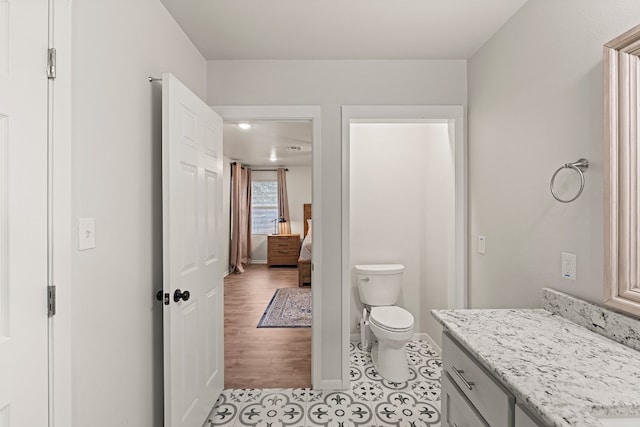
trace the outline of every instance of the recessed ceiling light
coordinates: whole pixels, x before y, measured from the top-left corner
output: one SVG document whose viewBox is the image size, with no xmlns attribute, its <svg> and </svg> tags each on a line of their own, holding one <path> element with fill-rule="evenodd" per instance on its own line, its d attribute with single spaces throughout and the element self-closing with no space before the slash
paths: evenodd
<svg viewBox="0 0 640 427">
<path fill-rule="evenodd" d="M 247 123 L 239 123 L 238 126 L 240 129 L 247 130 L 251 128 L 252 126 L 251 124 Z"/>
</svg>

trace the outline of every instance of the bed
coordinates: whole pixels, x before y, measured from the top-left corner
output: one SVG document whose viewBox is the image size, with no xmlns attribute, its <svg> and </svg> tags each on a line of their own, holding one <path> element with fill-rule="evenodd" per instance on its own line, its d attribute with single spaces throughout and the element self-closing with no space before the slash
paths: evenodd
<svg viewBox="0 0 640 427">
<path fill-rule="evenodd" d="M 311 212 L 312 214 L 311 204 L 304 204 L 303 206 L 304 216 L 303 214 L 304 220 L 303 222 L 304 226 L 304 238 L 301 247 L 298 263 L 298 276 L 299 286 L 311 285 L 311 264 L 312 234 Z"/>
</svg>

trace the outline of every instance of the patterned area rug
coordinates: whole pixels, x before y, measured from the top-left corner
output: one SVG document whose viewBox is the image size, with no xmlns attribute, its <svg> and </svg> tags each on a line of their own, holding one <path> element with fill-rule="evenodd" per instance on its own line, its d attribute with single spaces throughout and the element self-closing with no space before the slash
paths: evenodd
<svg viewBox="0 0 640 427">
<path fill-rule="evenodd" d="M 261 318 L 257 327 L 260 328 L 282 328 L 311 327 L 311 288 L 278 288 L 275 293 Z"/>
</svg>

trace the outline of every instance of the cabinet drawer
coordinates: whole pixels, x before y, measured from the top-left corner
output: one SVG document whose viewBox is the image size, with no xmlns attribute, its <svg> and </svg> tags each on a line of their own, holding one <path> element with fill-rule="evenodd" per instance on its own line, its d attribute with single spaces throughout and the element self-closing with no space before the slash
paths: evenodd
<svg viewBox="0 0 640 427">
<path fill-rule="evenodd" d="M 292 239 L 272 239 L 269 241 L 269 245 L 274 248 L 272 249 L 279 250 L 292 250 L 296 251 L 298 245 L 296 241 Z"/>
<path fill-rule="evenodd" d="M 489 427 L 489 426 L 463 395 L 457 387 L 453 383 L 446 371 L 441 378 L 441 407 L 443 427 Z"/>
<path fill-rule="evenodd" d="M 442 358 L 444 371 L 448 373 L 451 379 L 474 406 L 491 427 L 513 427 L 514 413 L 514 398 L 492 379 L 490 375 L 464 350 L 459 346 L 449 334 L 445 333 L 443 337 Z"/>
<path fill-rule="evenodd" d="M 298 254 L 298 251 L 294 248 L 270 248 L 270 252 L 275 255 L 283 255 L 287 256 L 296 255 Z"/>
<path fill-rule="evenodd" d="M 272 254 L 269 258 L 269 260 L 268 260 L 270 264 L 295 264 L 297 263 L 297 259 L 296 255 L 292 256 Z"/>
</svg>

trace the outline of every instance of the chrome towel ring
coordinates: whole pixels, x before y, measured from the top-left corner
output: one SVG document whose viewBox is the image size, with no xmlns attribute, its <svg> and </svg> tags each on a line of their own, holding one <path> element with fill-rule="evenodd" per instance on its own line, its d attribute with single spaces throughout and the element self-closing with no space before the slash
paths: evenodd
<svg viewBox="0 0 640 427">
<path fill-rule="evenodd" d="M 557 201 L 564 203 L 569 203 L 577 199 L 581 194 L 584 188 L 585 182 L 584 172 L 589 166 L 589 160 L 582 158 L 572 163 L 567 163 L 562 166 L 556 170 L 551 179 L 550 184 L 550 189 L 553 196 Z M 577 193 L 572 199 L 566 200 L 559 198 L 555 192 L 554 187 L 554 181 L 557 175 L 561 170 L 567 168 L 577 171 L 580 176 L 581 182 L 580 187 Z"/>
</svg>

